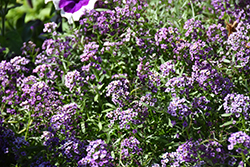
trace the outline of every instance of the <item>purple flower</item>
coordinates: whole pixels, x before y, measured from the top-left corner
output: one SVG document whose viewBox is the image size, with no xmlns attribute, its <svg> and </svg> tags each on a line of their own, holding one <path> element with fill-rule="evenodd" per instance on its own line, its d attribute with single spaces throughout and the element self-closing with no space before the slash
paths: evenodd
<svg viewBox="0 0 250 167">
<path fill-rule="evenodd" d="M 69 23 L 72 24 L 74 20 L 75 21 L 78 21 L 82 15 L 83 15 L 85 10 L 90 10 L 94 9 L 94 7 L 96 0 L 45 0 L 45 3 L 48 3 L 49 1 L 53 1 L 54 5 L 56 10 L 61 10 L 61 16 L 67 18 Z"/>
</svg>

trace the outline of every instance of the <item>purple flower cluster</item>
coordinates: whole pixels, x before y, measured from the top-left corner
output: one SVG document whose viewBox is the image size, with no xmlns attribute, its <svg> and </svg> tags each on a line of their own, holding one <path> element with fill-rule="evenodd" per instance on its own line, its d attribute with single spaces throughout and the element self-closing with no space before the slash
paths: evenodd
<svg viewBox="0 0 250 167">
<path fill-rule="evenodd" d="M 207 40 L 206 40 L 209 44 L 214 46 L 218 46 L 224 43 L 225 40 L 226 42 L 227 36 L 227 31 L 225 27 L 223 27 L 223 25 L 219 23 L 218 25 L 214 24 L 209 26 L 206 32 L 207 38 Z"/>
<path fill-rule="evenodd" d="M 140 59 L 140 63 L 137 67 L 137 75 L 144 86 L 145 85 L 146 85 L 148 89 L 152 91 L 153 93 L 157 93 L 158 89 L 157 86 L 158 88 L 161 84 L 160 75 L 158 72 L 154 71 L 153 71 L 149 68 L 153 66 L 148 65 L 150 64 L 149 62 L 143 63 L 143 59 L 145 59 L 145 57 L 141 58 Z"/>
<path fill-rule="evenodd" d="M 46 63 L 55 63 L 58 65 L 62 64 L 62 62 L 58 59 L 61 59 L 52 55 L 54 54 L 58 56 L 63 56 L 61 57 L 66 58 L 70 55 L 73 48 L 77 49 L 78 47 L 78 45 L 77 44 L 74 48 L 73 46 L 78 43 L 80 39 L 68 36 L 64 37 L 66 38 L 59 38 L 59 37 L 55 39 L 46 39 L 43 43 L 42 47 L 43 51 L 36 56 L 36 59 L 35 64 Z M 75 33 L 76 37 L 80 32 L 76 31 L 76 35 Z"/>
<path fill-rule="evenodd" d="M 212 140 L 209 140 L 205 142 L 207 143 L 201 144 L 201 142 L 198 148 L 198 149 L 200 152 L 200 157 L 203 158 L 205 157 L 213 161 L 211 162 L 214 164 L 220 163 L 218 164 L 226 164 L 226 163 L 230 158 L 230 154 L 232 154 L 225 149 L 224 149 L 223 145 L 216 141 Z"/>
<path fill-rule="evenodd" d="M 70 92 L 72 90 L 75 85 L 76 87 L 77 81 L 80 81 L 81 79 L 80 72 L 79 72 L 76 70 L 73 71 L 69 72 L 65 75 L 65 85 L 68 89 L 69 87 Z"/>
<path fill-rule="evenodd" d="M 187 162 L 193 163 L 197 161 L 197 159 L 196 159 L 198 154 L 197 151 L 198 151 L 195 147 L 196 145 L 197 147 L 199 143 L 198 141 L 194 143 L 192 141 L 188 141 L 178 147 L 176 151 L 177 152 L 173 152 L 169 153 L 168 152 L 163 154 L 162 157 L 161 163 L 163 167 L 165 167 L 169 164 L 172 166 L 170 167 L 176 166 L 180 166 L 182 163 Z"/>
<path fill-rule="evenodd" d="M 127 74 L 118 74 L 120 75 L 116 75 L 112 76 L 112 79 L 120 79 L 110 82 L 108 86 L 107 87 L 107 91 L 106 95 L 107 97 L 111 96 L 112 97 L 112 101 L 114 104 L 118 104 L 121 108 L 122 107 L 127 103 L 127 100 L 129 100 L 129 81 L 127 78 L 126 80 Z M 125 77 L 122 77 L 123 76 Z"/>
<path fill-rule="evenodd" d="M 62 107 L 57 114 L 53 115 L 51 118 L 50 123 L 53 129 L 55 130 L 59 130 L 62 126 L 67 130 L 71 130 L 69 129 L 73 127 L 69 126 L 74 122 L 74 119 L 72 118 L 76 112 L 77 109 L 79 109 L 77 105 L 78 104 L 72 103 L 71 104 L 67 104 Z"/>
<path fill-rule="evenodd" d="M 57 76 L 55 70 L 54 72 L 53 68 L 51 64 L 41 64 L 43 65 L 39 65 L 35 67 L 37 68 L 33 69 L 33 73 L 37 73 L 40 78 L 44 78 L 49 79 L 50 82 L 53 83 L 53 79 L 54 80 L 59 77 Z"/>
<path fill-rule="evenodd" d="M 73 137 L 69 137 L 62 141 L 61 145 L 60 145 L 59 149 L 63 156 L 67 157 L 67 159 L 71 159 L 73 158 L 77 160 L 79 160 L 84 154 L 79 153 L 84 151 L 82 150 L 86 148 L 83 144 L 82 142 L 77 139 L 76 139 Z"/>
<path fill-rule="evenodd" d="M 215 19 L 211 21 L 213 25 L 204 25 L 202 21 L 192 18 L 184 22 L 180 21 L 178 27 L 173 23 L 151 19 L 155 15 L 147 6 L 145 0 L 109 0 L 97 3 L 110 9 L 103 11 L 93 10 L 86 13 L 82 19 L 78 28 L 70 29 L 70 35 L 67 31 L 62 34 L 56 32 L 56 23 L 46 23 L 43 31 L 49 35 L 42 45 L 40 54 L 35 44 L 31 42 L 24 43 L 21 53 L 28 58 L 18 56 L 8 61 L 3 60 L 0 64 L 0 83 L 1 111 L 0 116 L 6 120 L 0 127 L 0 156 L 8 154 L 15 155 L 16 160 L 24 161 L 25 156 L 32 157 L 32 163 L 27 166 L 115 166 L 119 163 L 125 166 L 148 166 L 158 161 L 162 151 L 168 152 L 162 155 L 161 166 L 193 166 L 242 165 L 247 162 L 243 155 L 247 155 L 250 148 L 250 137 L 243 132 L 232 133 L 250 127 L 245 121 L 249 119 L 249 62 L 250 48 L 249 39 L 249 25 L 250 6 L 241 6 L 248 3 L 238 0 L 234 6 L 229 0 L 211 0 L 212 5 L 219 10 L 217 14 L 226 18 L 236 18 L 237 26 L 229 37 L 223 21 Z M 193 15 L 199 14 L 198 19 L 203 12 L 199 9 L 206 9 L 205 0 L 196 0 L 189 3 L 184 7 L 192 9 Z M 226 113 L 233 113 L 237 118 L 242 117 L 237 123 L 227 126 L 230 122 L 225 122 L 217 108 L 222 105 Z M 15 137 L 15 133 L 21 136 L 25 133 L 26 141 L 32 141 L 31 146 L 38 147 L 42 151 L 31 153 L 22 150 L 30 145 L 21 137 Z M 60 5 L 65 11 L 72 1 L 73 6 L 84 2 L 68 0 Z M 169 0 L 169 3 L 162 1 L 156 9 L 160 6 L 169 10 L 174 4 Z M 244 128 L 234 125 L 240 125 L 240 121 L 244 122 Z M 226 133 L 231 133 L 227 144 Z M 176 149 L 178 142 L 182 144 Z M 121 157 L 113 157 L 113 153 Z M 120 148 L 116 147 L 120 141 Z M 107 116 L 102 115 L 108 111 Z M 145 156 L 148 161 L 144 163 Z M 72 9 L 73 12 L 79 9 Z"/>
<path fill-rule="evenodd" d="M 116 55 L 119 50 L 119 47 L 124 43 L 122 42 L 112 42 L 106 41 L 105 43 L 104 41 L 103 48 L 100 50 L 101 54 L 108 53 L 111 51 L 113 51 L 112 54 L 115 55 Z"/>
<path fill-rule="evenodd" d="M 238 94 L 234 93 L 235 94 L 228 94 L 224 99 L 224 101 L 223 106 L 226 113 L 230 113 L 234 114 L 237 118 L 242 117 L 244 117 L 244 119 L 248 120 L 249 118 L 250 104 L 249 106 L 250 101 L 249 97 L 242 94 Z"/>
<path fill-rule="evenodd" d="M 21 96 L 23 100 L 22 101 L 20 104 L 20 106 L 29 111 L 33 110 L 33 108 L 35 112 L 38 112 L 37 114 L 41 116 L 42 112 L 39 112 L 40 111 L 46 109 L 46 111 L 44 116 L 46 115 L 53 110 L 53 108 L 57 107 L 58 104 L 60 104 L 60 100 L 58 98 L 58 93 L 52 90 L 51 89 L 44 81 L 38 81 L 38 79 L 34 76 L 30 75 L 32 76 L 27 77 L 22 80 L 21 86 L 22 94 Z"/>
<path fill-rule="evenodd" d="M 178 31 L 178 29 L 177 28 L 169 27 L 167 28 L 161 28 L 157 31 L 159 32 L 156 32 L 154 38 L 156 42 L 157 47 L 158 46 L 160 46 L 161 49 L 165 49 L 167 50 L 168 48 L 166 44 L 164 44 L 166 41 L 166 43 L 170 43 L 171 44 L 175 39 L 175 35 L 179 33 L 177 33 Z M 165 42 L 162 44 L 159 44 L 163 41 Z"/>
<path fill-rule="evenodd" d="M 180 94 L 184 94 L 184 92 L 187 96 L 188 95 L 190 91 L 193 87 L 194 81 L 194 79 L 190 77 L 188 77 L 184 75 L 185 76 L 179 77 L 173 77 L 169 79 L 165 85 L 165 92 L 177 93 L 179 92 Z"/>
<path fill-rule="evenodd" d="M 240 155 L 243 153 L 244 155 L 248 157 L 250 146 L 250 138 L 245 132 L 239 131 L 238 132 L 232 133 L 228 139 L 228 143 L 229 141 L 230 143 L 228 146 L 228 150 L 232 150 L 235 149 L 236 153 Z M 234 157 L 227 163 L 231 166 L 235 165 L 237 163 L 237 159 Z M 244 162 L 242 161 L 241 161 L 237 164 L 240 166 L 244 166 Z M 244 160 L 245 162 L 248 160 Z"/>
<path fill-rule="evenodd" d="M 19 105 L 21 109 L 22 109 L 31 113 L 31 117 L 35 120 L 33 120 L 34 128 L 37 128 L 36 129 L 40 126 L 45 126 L 47 123 L 43 117 L 50 118 L 51 114 L 55 112 L 57 108 L 57 107 L 61 105 L 60 93 L 56 91 L 43 81 L 38 81 L 39 79 L 34 76 L 31 75 L 21 80 L 19 88 L 20 92 L 21 92 Z"/>
<path fill-rule="evenodd" d="M 112 162 L 113 161 L 113 157 L 111 157 L 111 155 L 108 149 L 108 147 L 106 143 L 103 140 L 99 139 L 98 140 L 92 141 L 90 141 L 88 146 L 87 147 L 86 152 L 87 150 L 87 156 L 78 161 L 78 165 L 81 166 L 114 166 Z"/>
<path fill-rule="evenodd" d="M 25 74 L 30 70 L 24 66 L 29 63 L 29 60 L 23 57 L 18 56 L 11 59 L 9 63 L 5 60 L 1 61 L 0 66 L 0 83 L 2 86 L 0 91 L 1 101 L 3 103 L 7 104 L 6 109 L 7 109 L 7 113 L 11 114 L 15 114 L 15 107 L 19 105 L 22 101 L 22 97 L 19 96 L 18 92 L 19 88 L 18 88 L 21 84 L 22 80 L 25 78 Z M 14 107 L 9 107 L 10 105 L 14 105 Z"/>
<path fill-rule="evenodd" d="M 44 28 L 43 31 L 44 33 L 48 32 L 49 33 L 53 32 L 53 34 L 54 36 L 56 32 L 55 31 L 57 27 L 57 24 L 53 22 L 49 22 L 49 23 L 44 24 Z"/>
<path fill-rule="evenodd" d="M 125 160 L 133 155 L 138 155 L 142 152 L 142 148 L 139 148 L 140 143 L 136 138 L 132 136 L 132 137 L 124 139 L 121 143 L 121 159 L 124 160 Z"/>
<path fill-rule="evenodd" d="M 96 44 L 96 42 L 90 42 L 87 44 L 85 44 L 83 53 L 80 57 L 82 62 L 88 61 L 91 57 L 95 56 L 96 52 L 97 53 L 99 46 L 100 45 Z"/>
<path fill-rule="evenodd" d="M 160 69 L 159 70 L 161 71 L 161 75 L 162 77 L 166 77 L 170 75 L 171 73 L 175 73 L 175 68 L 174 70 L 175 64 L 173 61 L 174 60 L 170 60 L 166 62 L 165 63 L 160 65 Z"/>
<path fill-rule="evenodd" d="M 130 129 L 130 127 L 129 123 L 133 121 L 134 121 L 134 117 L 135 117 L 139 114 L 136 112 L 134 112 L 132 108 L 130 108 L 126 110 L 123 110 L 120 108 L 115 109 L 117 110 L 111 111 L 106 115 L 110 120 L 111 118 L 110 123 L 112 124 L 108 125 L 111 127 L 114 123 L 115 121 L 119 120 L 120 128 L 120 129 L 127 128 L 125 129 Z"/>
<path fill-rule="evenodd" d="M 200 138 L 199 140 L 194 142 L 191 140 L 188 141 L 178 147 L 175 152 L 168 153 L 168 152 L 162 155 L 162 158 L 161 163 L 163 167 L 170 165 L 171 167 L 185 165 L 191 165 L 192 163 L 192 166 L 199 167 L 203 166 L 207 164 L 224 164 L 228 161 L 230 157 L 229 155 L 230 153 L 223 149 L 223 146 L 217 142 L 212 140 L 208 140 L 207 142 L 200 142 L 202 141 Z M 207 159 L 211 160 L 209 163 L 203 160 L 199 160 L 202 159 Z"/>
<path fill-rule="evenodd" d="M 192 78 L 196 80 L 201 88 L 206 91 L 211 91 L 211 93 L 225 97 L 226 95 L 227 94 L 231 92 L 233 85 L 229 78 L 224 78 L 216 69 L 212 68 L 212 66 L 206 61 L 201 62 L 203 63 L 198 63 L 192 66 Z"/>
<path fill-rule="evenodd" d="M 25 56 L 29 57 L 29 55 L 36 53 L 38 53 L 40 50 L 40 48 L 36 48 L 36 44 L 31 41 L 26 42 L 28 43 L 23 43 L 23 47 L 21 48 L 22 54 L 23 55 L 27 55 Z"/>
<path fill-rule="evenodd" d="M 140 97 L 140 99 L 133 102 L 134 103 L 130 106 L 133 108 L 129 108 L 125 110 L 121 108 L 120 107 L 114 110 L 109 112 L 106 116 L 110 119 L 110 123 L 109 127 L 113 126 L 116 121 L 119 123 L 119 128 L 122 129 L 131 129 L 131 123 L 135 125 L 142 124 L 143 124 L 146 119 L 148 116 L 148 106 L 154 106 L 157 101 L 157 99 L 152 97 L 152 95 L 151 94 L 147 94 L 144 96 Z M 138 131 L 135 129 L 133 129 L 133 133 L 135 133 Z"/>
<path fill-rule="evenodd" d="M 202 109 L 204 111 L 209 110 L 212 108 L 209 106 L 208 105 L 210 101 L 206 99 L 206 97 L 204 96 L 202 96 L 197 98 L 195 97 L 192 103 L 192 109 Z"/>
<path fill-rule="evenodd" d="M 71 134 L 67 133 L 65 133 L 62 131 L 43 131 L 43 135 L 42 133 L 41 138 L 46 149 L 46 156 L 50 157 L 49 161 L 47 163 L 51 165 L 55 164 L 60 165 L 64 165 L 66 161 L 67 162 L 76 165 L 82 158 L 86 156 L 85 153 L 86 147 L 84 142 L 74 137 L 75 134 L 72 132 Z M 36 162 L 37 166 L 41 165 L 45 162 L 40 161 L 40 163 Z M 64 161 L 60 162 L 56 159 L 59 157 Z M 60 136 L 63 135 L 64 139 L 62 140 Z"/>
<path fill-rule="evenodd" d="M 114 7 L 114 10 L 109 10 L 101 12 L 91 11 L 90 10 L 88 18 L 85 18 L 79 21 L 82 26 L 83 24 L 83 30 L 84 30 L 86 34 L 89 30 L 89 22 L 95 22 L 96 24 L 93 28 L 94 31 L 99 32 L 99 34 L 104 35 L 111 34 L 109 35 L 114 36 L 116 34 L 120 34 L 124 28 L 127 24 L 133 25 L 137 24 L 134 21 L 140 18 L 140 13 L 142 10 L 142 6 L 139 4 L 136 7 L 135 4 L 131 3 L 130 5 L 126 5 L 123 8 L 118 6 Z M 138 1 L 135 3 L 140 3 Z M 126 22 L 123 21 L 126 20 Z"/>
<path fill-rule="evenodd" d="M 184 117 L 186 117 L 192 113 L 189 107 L 184 103 L 187 103 L 185 98 L 184 98 L 177 97 L 173 98 L 168 107 L 167 113 L 168 112 L 172 116 L 176 117 L 178 116 L 182 119 Z"/>
<path fill-rule="evenodd" d="M 192 38 L 195 42 L 195 38 L 196 40 L 198 36 L 202 36 L 202 32 L 203 34 L 205 29 L 202 23 L 200 22 L 202 21 L 196 20 L 193 18 L 191 19 L 190 19 L 186 21 L 184 26 L 182 27 L 186 30 L 187 30 L 185 34 L 186 37 L 191 37 L 191 40 Z"/>
<path fill-rule="evenodd" d="M 228 139 L 228 140 L 230 143 L 228 146 L 228 150 L 234 150 L 232 149 L 236 148 L 236 152 L 239 153 L 243 152 L 244 154 L 248 154 L 247 148 L 248 150 L 250 147 L 250 137 L 244 132 L 240 131 L 238 132 L 232 133 Z M 242 150 L 242 148 L 238 148 L 236 146 L 237 145 L 241 145 L 246 149 Z"/>
<path fill-rule="evenodd" d="M 14 160 L 17 160 L 22 157 L 25 157 L 26 155 L 25 147 L 31 145 L 23 138 L 25 137 L 17 137 L 13 131 L 12 130 L 5 127 L 4 126 L 4 121 L 1 117 L 0 119 L 0 151 L 1 161 L 2 165 L 9 165 L 7 161 L 7 156 L 14 156 Z"/>
</svg>

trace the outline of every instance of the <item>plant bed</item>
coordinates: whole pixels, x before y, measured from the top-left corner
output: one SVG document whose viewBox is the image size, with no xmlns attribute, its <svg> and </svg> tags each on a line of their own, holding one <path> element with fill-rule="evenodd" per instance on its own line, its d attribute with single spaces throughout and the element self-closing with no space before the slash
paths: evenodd
<svg viewBox="0 0 250 167">
<path fill-rule="evenodd" d="M 191 166 L 250 166 L 250 138 L 249 134 L 250 94 L 250 69 L 249 64 L 250 42 L 249 38 L 250 30 L 250 1 L 212 0 L 179 0 L 174 1 L 116 0 L 98 1 L 54 0 L 50 2 L 46 0 L 47 6 L 39 6 L 47 10 L 51 8 L 50 15 L 42 19 L 25 22 L 24 17 L 15 24 L 24 26 L 10 30 L 6 25 L 7 9 L 14 11 L 20 6 L 13 2 L 14 8 L 6 1 L 2 1 L 2 14 L 0 60 L 0 109 L 0 162 L 5 166 L 120 166 L 164 166 L 178 167 Z M 24 42 L 20 48 L 13 47 L 15 43 Z M 43 29 L 38 26 L 44 23 Z M 15 31 L 17 35 L 10 36 Z M 16 40 L 18 35 L 21 40 Z"/>
</svg>

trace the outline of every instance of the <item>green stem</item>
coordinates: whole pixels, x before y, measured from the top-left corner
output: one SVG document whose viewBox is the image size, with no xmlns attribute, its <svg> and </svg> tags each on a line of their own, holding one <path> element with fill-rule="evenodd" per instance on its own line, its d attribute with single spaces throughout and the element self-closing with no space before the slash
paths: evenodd
<svg viewBox="0 0 250 167">
<path fill-rule="evenodd" d="M 190 2 L 192 11 L 193 19 L 195 16 L 195 14 L 193 4 L 191 0 Z"/>
<path fill-rule="evenodd" d="M 186 127 L 187 138 L 190 139 L 189 133 L 187 128 Z"/>
<path fill-rule="evenodd" d="M 126 167 L 125 166 L 122 162 L 121 157 L 123 156 L 121 154 L 122 148 L 121 144 L 120 147 L 120 151 L 119 155 L 120 153 L 119 158 L 119 163 L 122 167 Z"/>
<path fill-rule="evenodd" d="M 2 16 L 2 36 L 4 36 L 5 32 L 5 19 L 7 8 L 7 3 L 5 3 L 4 9 L 1 11 L 3 11 Z"/>
<path fill-rule="evenodd" d="M 245 132 L 246 132 L 245 121 L 245 120 L 242 116 L 242 124 L 244 131 Z"/>
<path fill-rule="evenodd" d="M 242 159 L 246 162 L 248 166 L 250 166 L 250 162 L 246 160 L 246 157 L 244 153 L 242 151 L 241 153 Z"/>
<path fill-rule="evenodd" d="M 220 140 L 212 139 L 205 139 L 207 140 L 203 140 L 199 145 L 201 145 L 208 142 L 212 140 L 213 141 L 215 141 L 221 144 L 225 141 L 224 140 Z"/>
<path fill-rule="evenodd" d="M 28 131 L 29 133 L 29 128 L 32 122 L 31 115 L 30 111 L 29 113 L 29 119 L 27 124 L 25 136 L 25 140 L 27 141 Z"/>
</svg>

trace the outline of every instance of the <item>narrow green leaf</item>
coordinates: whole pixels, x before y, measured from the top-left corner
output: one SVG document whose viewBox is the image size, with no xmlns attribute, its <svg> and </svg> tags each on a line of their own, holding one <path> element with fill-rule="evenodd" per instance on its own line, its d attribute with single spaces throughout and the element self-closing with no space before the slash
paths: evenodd
<svg viewBox="0 0 250 167">
<path fill-rule="evenodd" d="M 233 124 L 233 120 L 229 121 L 219 126 L 222 127 L 228 126 L 232 124 Z"/>
<path fill-rule="evenodd" d="M 101 132 L 102 128 L 102 123 L 100 122 L 99 121 L 98 126 L 98 127 Z"/>
<path fill-rule="evenodd" d="M 86 131 L 85 125 L 85 122 L 81 122 L 80 125 L 81 125 L 81 129 L 83 133 L 84 135 Z"/>
<path fill-rule="evenodd" d="M 114 108 L 108 108 L 110 109 L 103 110 L 102 113 L 106 113 L 110 111 L 114 110 Z"/>
<path fill-rule="evenodd" d="M 96 8 L 98 9 L 94 9 L 99 12 L 106 11 L 110 10 L 111 9 L 101 8 Z"/>
<path fill-rule="evenodd" d="M 94 101 L 97 102 L 98 102 L 98 99 L 99 95 L 97 93 L 94 98 Z"/>
<path fill-rule="evenodd" d="M 224 117 L 229 117 L 233 114 L 231 113 L 225 113 L 220 116 Z"/>
</svg>

